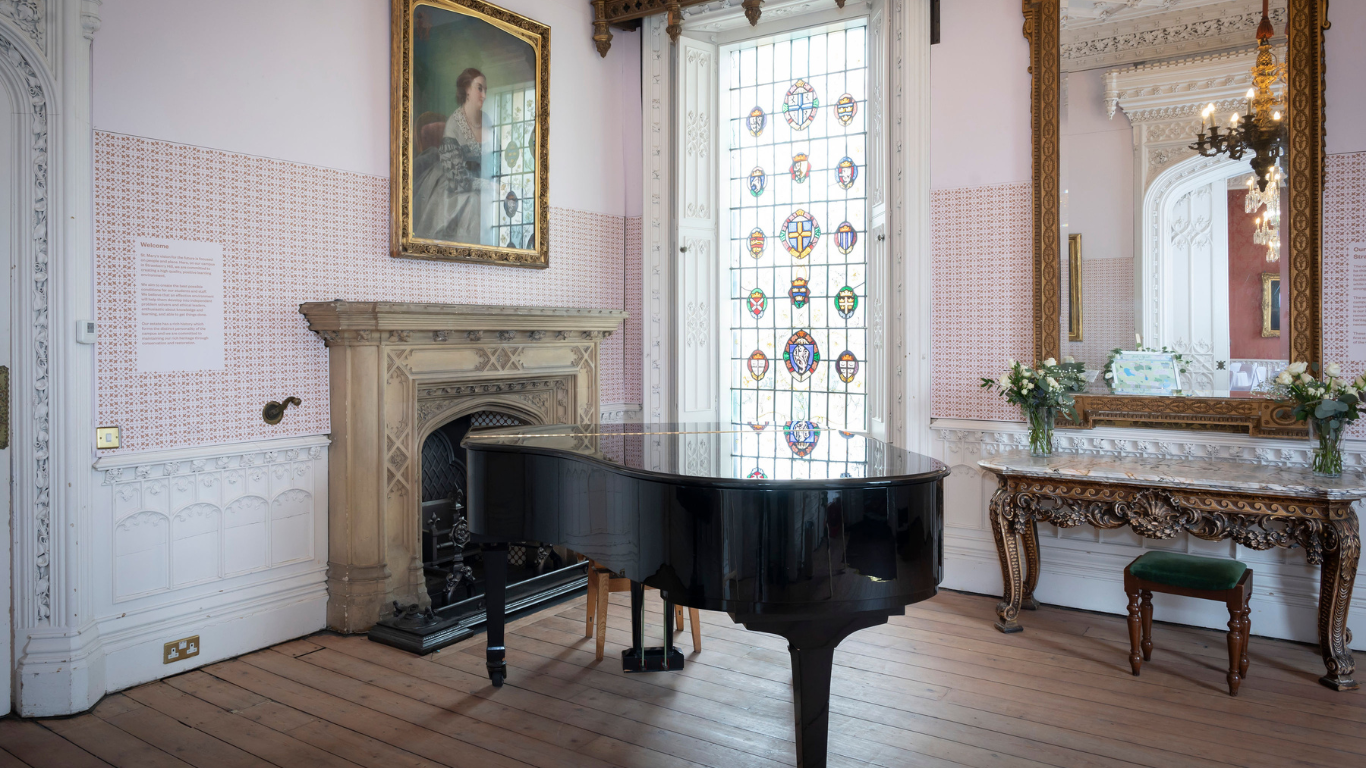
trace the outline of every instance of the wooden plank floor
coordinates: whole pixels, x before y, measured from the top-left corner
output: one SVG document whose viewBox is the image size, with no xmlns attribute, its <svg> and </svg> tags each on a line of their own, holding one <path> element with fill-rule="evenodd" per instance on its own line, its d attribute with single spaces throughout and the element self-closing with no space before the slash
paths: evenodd
<svg viewBox="0 0 1366 768">
<path fill-rule="evenodd" d="M 609 613 L 608 656 L 595 663 L 580 597 L 510 624 L 508 685 L 494 690 L 485 678 L 481 637 L 421 659 L 353 636 L 323 633 L 106 697 L 91 713 L 65 718 L 0 721 L 0 766 L 248 767 L 372 766 L 385 768 L 519 766 L 603 768 L 769 768 L 794 765 L 788 661 L 784 640 L 738 628 L 724 614 L 704 613 L 703 653 L 693 654 L 687 632 L 677 638 L 689 659 L 682 673 L 624 675 L 618 657 L 630 634 L 625 594 L 617 594 Z M 1336 693 L 1317 685 L 1322 661 L 1310 646 L 1253 638 L 1250 671 L 1238 698 L 1226 696 L 1224 634 L 1159 624 L 1154 629 L 1155 652 L 1140 678 L 1129 675 L 1127 629 L 1122 618 L 1048 608 L 1024 615 L 1025 633 L 1004 636 L 992 629 L 994 598 L 946 592 L 887 624 L 852 635 L 836 654 L 831 723 L 832 766 L 1065 766 L 1069 767 L 1366 766 L 1366 692 Z"/>
</svg>

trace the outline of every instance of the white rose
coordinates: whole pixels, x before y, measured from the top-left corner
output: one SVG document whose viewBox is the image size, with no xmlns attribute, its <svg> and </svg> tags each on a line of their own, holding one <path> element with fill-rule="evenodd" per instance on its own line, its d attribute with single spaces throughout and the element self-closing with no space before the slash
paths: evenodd
<svg viewBox="0 0 1366 768">
<path fill-rule="evenodd" d="M 1012 358 L 1008 357 L 1006 359 L 1006 364 L 1008 368 L 1014 368 L 1017 362 Z"/>
<path fill-rule="evenodd" d="M 1315 381 L 1313 377 L 1306 372 L 1301 372 L 1299 375 L 1299 382 L 1303 384 L 1307 384 L 1311 383 Z"/>
<path fill-rule="evenodd" d="M 1064 363 L 1070 364 L 1076 362 L 1074 356 L 1064 356 Z"/>
<path fill-rule="evenodd" d="M 1056 360 L 1050 357 L 1044 361 L 1044 366 L 1048 367 L 1052 367 L 1056 366 Z"/>
<path fill-rule="evenodd" d="M 1329 377 L 1336 378 L 1341 375 L 1341 369 L 1339 363 L 1330 363 L 1325 367 L 1325 372 Z"/>
<path fill-rule="evenodd" d="M 1051 388 L 1055 389 L 1059 387 L 1058 382 L 1052 377 L 1046 377 L 1046 381 Z"/>
<path fill-rule="evenodd" d="M 1292 385 L 1293 380 L 1289 373 L 1283 370 L 1276 378 L 1276 383 L 1280 385 L 1287 386 Z"/>
<path fill-rule="evenodd" d="M 1308 364 L 1304 362 L 1295 362 L 1288 366 L 1286 370 L 1290 372 L 1293 375 L 1299 375 L 1307 372 Z"/>
</svg>

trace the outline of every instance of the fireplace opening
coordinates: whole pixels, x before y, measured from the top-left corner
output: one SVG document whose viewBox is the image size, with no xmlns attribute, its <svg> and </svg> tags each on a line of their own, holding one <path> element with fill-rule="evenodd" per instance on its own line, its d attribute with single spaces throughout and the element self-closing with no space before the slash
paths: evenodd
<svg viewBox="0 0 1366 768">
<path fill-rule="evenodd" d="M 436 429 L 425 440 L 421 448 L 422 492 L 420 519 L 424 583 L 431 607 L 394 605 L 393 614 L 382 618 L 368 633 L 371 639 L 418 653 L 427 653 L 466 638 L 484 624 L 484 567 L 479 545 L 471 542 L 464 502 L 467 482 L 466 455 L 460 443 L 471 429 L 517 426 L 533 423 L 520 416 L 492 410 L 482 410 L 456 418 Z M 560 547 L 553 547 L 535 542 L 513 542 L 508 545 L 507 609 L 510 613 L 561 597 L 586 586 L 586 561 Z"/>
<path fill-rule="evenodd" d="M 422 540 L 425 583 L 432 607 L 436 610 L 483 594 L 483 565 L 477 546 L 470 544 L 464 506 L 466 475 L 465 452 L 460 443 L 471 428 L 518 426 L 528 423 L 516 416 L 492 411 L 480 411 L 457 419 L 434 431 L 425 441 L 422 450 Z M 540 545 L 514 544 L 509 547 L 508 581 L 510 585 L 559 569 L 565 562 L 565 556 L 551 547 Z"/>
</svg>

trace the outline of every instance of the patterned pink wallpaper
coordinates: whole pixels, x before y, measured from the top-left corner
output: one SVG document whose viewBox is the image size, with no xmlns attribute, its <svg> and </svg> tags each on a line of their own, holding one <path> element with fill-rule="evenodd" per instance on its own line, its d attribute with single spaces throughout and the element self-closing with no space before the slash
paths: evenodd
<svg viewBox="0 0 1366 768">
<path fill-rule="evenodd" d="M 1323 349 L 1325 362 L 1339 362 L 1345 371 L 1354 375 L 1366 370 L 1366 359 L 1349 358 L 1348 335 L 1348 249 L 1350 244 L 1366 242 L 1366 151 L 1327 156 L 1324 198 L 1323 264 Z M 1348 431 L 1347 437 L 1366 440 L 1366 421 L 1360 421 Z"/>
<path fill-rule="evenodd" d="M 1021 420 L 1017 410 L 976 386 L 980 377 L 999 375 L 1006 356 L 1023 360 L 1032 357 L 1032 294 L 1030 290 L 1030 184 L 1024 183 L 932 191 L 931 201 L 933 265 L 933 416 L 943 418 Z M 1366 152 L 1328 155 L 1324 200 L 1323 303 L 1324 360 L 1337 362 L 1354 374 L 1366 369 L 1366 360 L 1347 359 L 1347 250 L 1349 243 L 1366 242 Z M 1106 282 L 1118 296 L 1127 277 L 1132 292 L 1132 271 L 1127 260 L 1115 260 Z M 1350 436 L 1366 439 L 1366 424 L 1358 424 Z"/>
<path fill-rule="evenodd" d="M 619 400 L 604 399 L 604 402 L 618 402 L 639 403 L 643 402 L 643 325 L 645 321 L 643 309 L 643 243 L 642 216 L 626 218 L 625 231 L 625 307 L 630 316 L 625 322 L 624 337 L 625 354 L 623 374 L 620 379 L 624 385 Z"/>
<path fill-rule="evenodd" d="M 1103 366 L 1111 350 L 1117 347 L 1133 348 L 1137 327 L 1135 316 L 1134 263 L 1131 257 L 1108 259 L 1083 259 L 1082 280 L 1083 315 L 1082 319 L 1083 339 L 1079 342 L 1067 341 L 1069 302 L 1067 291 L 1063 290 L 1060 314 L 1060 334 L 1062 353 L 1084 363 L 1088 370 L 1098 370 Z M 1061 286 L 1068 286 L 1068 265 L 1065 257 L 1061 261 L 1062 271 Z"/>
<path fill-rule="evenodd" d="M 100 423 L 121 425 L 124 452 L 328 432 L 327 352 L 296 309 L 301 302 L 335 299 L 624 308 L 627 283 L 625 217 L 551 208 L 551 268 L 540 271 L 395 259 L 388 257 L 389 189 L 385 178 L 110 133 L 95 132 L 95 183 L 99 386 L 97 411 Z M 135 357 L 132 240 L 137 235 L 223 243 L 226 298 L 226 371 L 220 372 L 138 374 Z M 602 401 L 611 403 L 640 388 L 638 364 L 622 366 L 627 334 L 617 332 L 602 350 Z M 263 403 L 292 395 L 304 403 L 273 428 L 259 418 Z M 639 271 L 639 223 L 636 219 L 635 270 Z"/>
<path fill-rule="evenodd" d="M 1022 182 L 989 186 L 939 190 L 931 192 L 933 337 L 932 413 L 936 417 L 1019 420 L 1018 408 L 1006 404 L 998 395 L 978 387 L 981 376 L 995 377 L 1004 370 L 1006 356 L 1026 361 L 1033 353 L 1030 182 Z"/>
</svg>

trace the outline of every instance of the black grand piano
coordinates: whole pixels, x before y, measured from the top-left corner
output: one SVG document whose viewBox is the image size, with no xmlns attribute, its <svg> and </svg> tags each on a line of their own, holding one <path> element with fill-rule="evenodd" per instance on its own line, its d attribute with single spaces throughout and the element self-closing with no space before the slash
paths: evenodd
<svg viewBox="0 0 1366 768">
<path fill-rule="evenodd" d="M 950 471 L 939 462 L 861 434 L 834 431 L 797 437 L 781 426 L 695 424 L 629 425 L 520 427 L 472 432 L 466 439 L 470 530 L 483 547 L 486 572 L 488 670 L 494 686 L 506 679 L 504 624 L 506 541 L 535 541 L 564 546 L 632 580 L 633 646 L 622 653 L 627 672 L 681 668 L 682 654 L 671 647 L 673 604 L 725 612 L 748 629 L 780 635 L 788 640 L 792 666 L 798 767 L 821 768 L 826 765 L 830 682 L 834 649 L 847 635 L 904 613 L 904 606 L 935 596 L 942 569 L 943 479 Z M 643 584 L 659 589 L 666 602 L 664 645 L 658 648 L 643 647 Z M 808 451 L 823 440 L 824 451 Z"/>
</svg>

